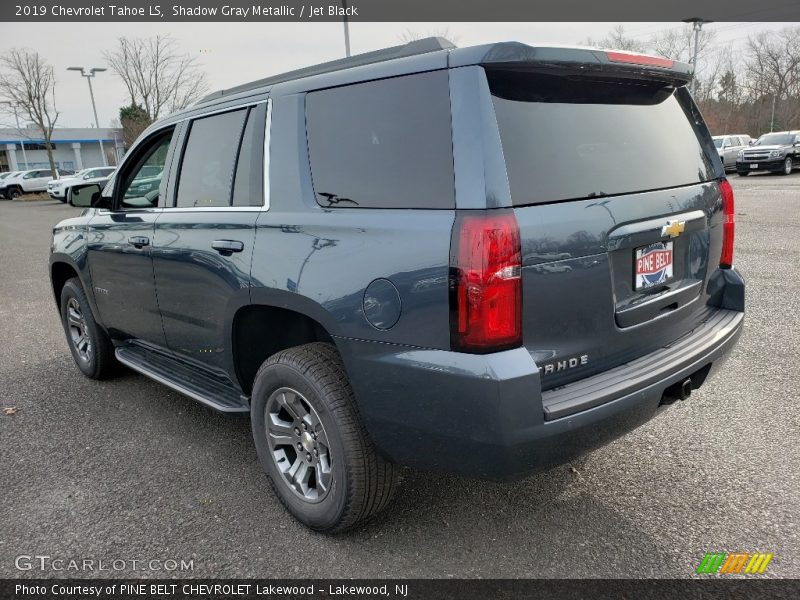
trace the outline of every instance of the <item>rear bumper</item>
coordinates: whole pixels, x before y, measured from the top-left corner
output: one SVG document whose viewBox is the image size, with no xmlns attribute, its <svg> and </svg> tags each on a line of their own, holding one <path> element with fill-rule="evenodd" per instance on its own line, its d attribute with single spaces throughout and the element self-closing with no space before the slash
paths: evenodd
<svg viewBox="0 0 800 600">
<path fill-rule="evenodd" d="M 513 480 L 537 470 L 563 462 L 614 439 L 652 418 L 658 411 L 667 388 L 690 377 L 697 388 L 721 365 L 725 356 L 736 343 L 743 328 L 744 312 L 722 309 L 711 311 L 707 320 L 693 332 L 678 341 L 619 369 L 626 373 L 607 372 L 570 384 L 585 389 L 578 397 L 594 393 L 602 402 L 560 417 L 546 414 L 547 392 L 542 395 L 538 368 L 526 348 L 480 356 L 343 339 L 336 340 L 343 354 L 364 422 L 378 449 L 393 462 L 417 468 L 449 472 L 482 479 Z"/>
</svg>

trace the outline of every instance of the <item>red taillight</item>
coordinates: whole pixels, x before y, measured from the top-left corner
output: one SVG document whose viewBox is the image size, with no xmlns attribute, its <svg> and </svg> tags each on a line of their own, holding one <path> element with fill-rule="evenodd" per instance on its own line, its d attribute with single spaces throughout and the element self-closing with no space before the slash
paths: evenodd
<svg viewBox="0 0 800 600">
<path fill-rule="evenodd" d="M 643 65 L 650 66 L 655 66 L 667 68 L 672 68 L 674 64 L 673 60 L 660 57 L 627 52 L 615 51 L 607 51 L 606 54 L 609 61 L 622 63 Z"/>
<path fill-rule="evenodd" d="M 461 213 L 454 226 L 451 255 L 451 344 L 455 350 L 484 353 L 521 345 L 522 296 L 521 291 L 521 255 L 519 229 L 513 212 L 501 210 Z"/>
<path fill-rule="evenodd" d="M 734 234 L 735 225 L 734 218 L 734 196 L 732 188 L 730 184 L 725 178 L 720 181 L 719 187 L 722 199 L 723 217 L 723 238 L 721 255 L 720 260 L 720 268 L 731 268 L 733 263 L 733 256 Z"/>
</svg>

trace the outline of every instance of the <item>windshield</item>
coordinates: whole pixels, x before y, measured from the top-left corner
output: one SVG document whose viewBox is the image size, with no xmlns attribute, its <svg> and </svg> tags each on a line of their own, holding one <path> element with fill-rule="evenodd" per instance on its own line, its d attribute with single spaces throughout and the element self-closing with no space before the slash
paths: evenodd
<svg viewBox="0 0 800 600">
<path fill-rule="evenodd" d="M 723 139 L 721 138 L 714 138 L 714 144 L 716 148 L 722 148 L 723 143 Z"/>
<path fill-rule="evenodd" d="M 769 134 L 766 134 L 762 136 L 756 141 L 754 145 L 790 145 L 794 142 L 794 137 L 792 134 L 778 133 L 773 133 Z"/>
<path fill-rule="evenodd" d="M 693 125 L 691 100 L 686 92 L 654 83 L 627 84 L 618 80 L 593 80 L 589 86 L 584 79 L 550 75 L 486 70 L 501 139 L 512 200 L 514 206 L 633 193 L 700 183 L 715 178 L 714 167 Z M 553 176 L 567 171 L 569 176 Z"/>
</svg>

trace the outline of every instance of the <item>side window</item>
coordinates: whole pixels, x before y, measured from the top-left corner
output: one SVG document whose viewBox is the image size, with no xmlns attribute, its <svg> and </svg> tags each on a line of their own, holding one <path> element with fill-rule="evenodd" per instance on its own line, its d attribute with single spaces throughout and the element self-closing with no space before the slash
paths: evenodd
<svg viewBox="0 0 800 600">
<path fill-rule="evenodd" d="M 127 167 L 120 183 L 120 208 L 125 209 L 148 208 L 157 206 L 168 153 L 174 130 L 170 130 L 152 141 L 148 146 L 142 149 L 134 159 L 133 167 L 128 171 Z"/>
<path fill-rule="evenodd" d="M 321 206 L 391 208 L 454 208 L 455 202 L 450 105 L 447 72 L 437 71 L 358 84 L 309 93 L 306 99 L 306 124 L 313 183 L 317 201 Z"/>
<path fill-rule="evenodd" d="M 32 171 L 23 175 L 23 179 L 30 179 L 36 177 L 38 177 L 38 171 Z"/>
<path fill-rule="evenodd" d="M 735 137 L 735 136 L 730 138 L 731 140 L 731 144 L 734 148 L 735 147 L 741 146 L 741 142 L 739 137 Z"/>
<path fill-rule="evenodd" d="M 232 206 L 262 206 L 264 202 L 263 187 L 263 163 L 264 141 L 266 121 L 266 104 L 260 104 L 250 111 L 241 141 L 234 180 L 234 187 L 232 201 Z"/>
<path fill-rule="evenodd" d="M 177 192 L 176 207 L 222 207 L 230 205 L 231 189 L 235 163 L 246 115 L 248 111 L 245 109 L 197 119 L 192 122 L 181 164 Z"/>
</svg>

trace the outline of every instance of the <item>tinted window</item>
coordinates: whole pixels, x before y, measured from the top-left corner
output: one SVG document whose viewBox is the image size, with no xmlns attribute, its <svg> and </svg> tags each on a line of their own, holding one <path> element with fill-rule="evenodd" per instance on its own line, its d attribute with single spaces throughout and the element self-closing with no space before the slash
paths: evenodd
<svg viewBox="0 0 800 600">
<path fill-rule="evenodd" d="M 794 140 L 794 136 L 790 134 L 780 133 L 770 133 L 762 136 L 753 144 L 757 146 L 766 145 L 788 145 L 792 144 Z"/>
<path fill-rule="evenodd" d="M 691 110 L 688 96 L 673 89 L 639 81 L 634 86 L 620 81 L 591 80 L 549 75 L 487 71 L 514 205 L 520 205 L 621 194 L 686 185 L 709 180 L 714 177 L 713 164 L 706 155 L 690 118 Z"/>
<path fill-rule="evenodd" d="M 167 157 L 174 130 L 171 130 L 154 139 L 144 147 L 137 151 L 137 156 L 133 158 L 133 166 L 129 171 L 127 166 L 120 185 L 121 203 L 121 208 L 126 209 L 144 208 L 157 206 Z"/>
<path fill-rule="evenodd" d="M 251 110 L 243 134 L 236 169 L 232 205 L 237 206 L 262 206 L 264 202 L 262 170 L 265 126 L 266 104 L 261 104 Z"/>
<path fill-rule="evenodd" d="M 310 93 L 306 103 L 307 130 L 313 181 L 317 200 L 322 206 L 393 208 L 454 208 L 454 185 L 450 110 L 447 73 L 442 71 L 383 80 Z"/>
<path fill-rule="evenodd" d="M 229 206 L 234 166 L 247 110 L 239 110 L 232 112 L 197 119 L 192 122 L 180 170 L 176 207 L 210 207 Z"/>
</svg>

